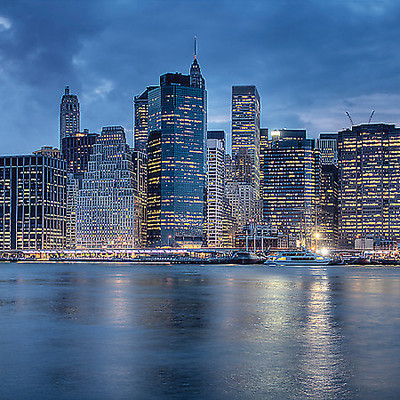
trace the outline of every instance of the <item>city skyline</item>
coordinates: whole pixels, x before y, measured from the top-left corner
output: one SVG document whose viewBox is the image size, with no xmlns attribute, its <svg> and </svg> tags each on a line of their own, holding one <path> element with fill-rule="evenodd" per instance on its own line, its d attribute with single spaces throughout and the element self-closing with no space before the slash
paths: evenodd
<svg viewBox="0 0 400 400">
<path fill-rule="evenodd" d="M 275 2 L 196 2 L 170 2 L 168 7 L 160 7 L 160 1 L 151 1 L 144 4 L 119 4 L 115 7 L 108 1 L 71 5 L 55 2 L 32 5 L 17 1 L 3 7 L 0 13 L 0 55 L 2 62 L 2 98 L 0 102 L 3 112 L 0 128 L 3 133 L 3 154 L 29 153 L 44 144 L 58 146 L 59 129 L 58 110 L 60 94 L 68 84 L 73 94 L 77 94 L 81 104 L 81 128 L 99 133 L 102 126 L 122 125 L 126 128 L 128 143 L 132 145 L 132 97 L 140 94 L 148 84 L 156 84 L 157 77 L 169 71 L 183 71 L 193 54 L 192 39 L 198 35 L 199 58 L 204 76 L 208 83 L 208 129 L 224 129 L 230 134 L 230 93 L 232 85 L 256 85 L 261 97 L 261 126 L 271 129 L 306 129 L 310 137 L 316 137 L 322 131 L 338 131 L 351 125 L 344 112 L 349 111 L 355 124 L 367 122 L 372 109 L 376 110 L 373 122 L 400 123 L 396 105 L 399 99 L 397 57 L 393 50 L 399 31 L 394 21 L 400 10 L 400 6 L 390 1 L 378 4 L 368 1 L 318 3 L 312 0 L 303 5 L 295 1 Z M 151 30 L 151 35 L 142 35 Z M 391 28 L 382 30 L 383 25 Z"/>
</svg>

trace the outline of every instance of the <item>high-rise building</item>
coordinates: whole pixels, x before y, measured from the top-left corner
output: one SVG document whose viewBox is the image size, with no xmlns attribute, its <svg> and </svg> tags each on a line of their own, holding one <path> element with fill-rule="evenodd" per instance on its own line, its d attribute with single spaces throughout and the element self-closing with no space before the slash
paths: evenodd
<svg viewBox="0 0 400 400">
<path fill-rule="evenodd" d="M 224 140 L 214 139 L 208 135 L 207 144 L 207 210 L 206 233 L 207 243 L 208 247 L 222 247 L 224 240 L 224 200 L 225 196 L 224 189 L 225 159 L 225 153 Z"/>
<path fill-rule="evenodd" d="M 58 158 L 40 155 L 0 156 L 0 250 L 48 250 L 65 248 L 66 189 L 66 162 Z"/>
<path fill-rule="evenodd" d="M 74 174 L 74 175 L 83 177 L 83 174 L 87 171 L 89 159 L 93 151 L 93 147 L 99 135 L 95 133 L 89 133 L 89 130 L 85 129 L 84 132 L 77 132 L 67 135 L 62 139 L 61 146 L 61 151 L 63 156 L 67 163 L 67 171 Z"/>
<path fill-rule="evenodd" d="M 264 178 L 265 184 L 263 190 L 263 213 L 264 219 L 283 232 L 296 235 L 307 245 L 311 245 L 312 239 L 317 232 L 317 217 L 318 213 L 320 169 L 319 153 L 315 146 L 315 139 L 307 139 L 305 130 L 282 130 L 271 132 L 272 138 L 271 147 L 266 150 L 264 157 Z"/>
<path fill-rule="evenodd" d="M 263 188 L 265 184 L 264 179 L 264 168 L 265 162 L 264 158 L 266 150 L 269 148 L 270 144 L 268 137 L 268 129 L 266 128 L 261 128 L 260 131 L 260 196 L 262 200 L 262 198 Z"/>
<path fill-rule="evenodd" d="M 339 179 L 340 184 L 339 197 L 339 246 L 352 248 L 357 238 L 363 239 L 370 238 L 376 240 L 382 239 L 400 241 L 400 129 L 391 124 L 364 124 L 339 132 L 338 137 Z"/>
<path fill-rule="evenodd" d="M 320 192 L 320 197 L 318 211 L 318 230 L 319 238 L 318 242 L 320 247 L 326 247 L 330 249 L 336 248 L 338 243 L 338 196 L 339 192 L 338 173 L 337 166 L 333 164 L 321 165 Z"/>
<path fill-rule="evenodd" d="M 148 86 L 142 94 L 134 97 L 134 149 L 137 151 L 146 152 L 146 145 L 148 137 L 148 92 L 156 88 L 158 86 Z"/>
<path fill-rule="evenodd" d="M 252 165 L 252 183 L 258 194 L 260 187 L 260 98 L 257 90 L 255 86 L 232 86 L 232 153 L 233 159 L 238 154 L 240 149 L 246 149 L 250 157 Z"/>
<path fill-rule="evenodd" d="M 195 59 L 190 70 L 190 75 L 174 74 L 170 73 L 160 76 L 160 86 L 148 92 L 149 136 L 147 147 L 148 163 L 148 246 L 201 246 L 203 239 L 203 225 L 206 153 L 206 92 L 198 63 Z"/>
<path fill-rule="evenodd" d="M 337 145 L 338 133 L 321 133 L 317 141 L 317 146 L 320 152 L 321 162 L 322 165 L 338 165 L 338 156 Z"/>
<path fill-rule="evenodd" d="M 88 171 L 83 175 L 82 188 L 79 192 L 77 212 L 77 249 L 132 249 L 135 244 L 135 175 L 131 152 L 126 142 L 124 129 L 120 126 L 104 127 L 94 146 L 88 165 Z"/>
<path fill-rule="evenodd" d="M 66 135 L 75 133 L 80 131 L 80 107 L 77 95 L 70 94 L 69 86 L 66 86 L 65 91 L 60 104 L 60 149 L 61 147 L 62 140 Z"/>
<path fill-rule="evenodd" d="M 135 248 L 142 248 L 146 246 L 147 240 L 147 157 L 144 152 L 134 150 L 132 154 L 133 167 L 135 176 L 135 194 L 136 194 L 134 222 L 135 226 L 135 235 L 134 240 Z"/>
</svg>

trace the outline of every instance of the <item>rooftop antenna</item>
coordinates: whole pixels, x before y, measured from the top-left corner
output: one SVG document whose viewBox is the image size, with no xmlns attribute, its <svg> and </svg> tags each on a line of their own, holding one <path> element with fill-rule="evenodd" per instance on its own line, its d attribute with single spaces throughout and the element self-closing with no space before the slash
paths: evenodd
<svg viewBox="0 0 400 400">
<path fill-rule="evenodd" d="M 345 112 L 349 119 L 353 127 L 354 123 L 348 111 Z"/>
<path fill-rule="evenodd" d="M 371 114 L 368 121 L 368 123 L 369 125 L 371 121 L 375 112 L 375 110 L 372 110 Z"/>
<path fill-rule="evenodd" d="M 197 36 L 195 36 L 194 39 L 194 58 L 197 59 Z"/>
</svg>

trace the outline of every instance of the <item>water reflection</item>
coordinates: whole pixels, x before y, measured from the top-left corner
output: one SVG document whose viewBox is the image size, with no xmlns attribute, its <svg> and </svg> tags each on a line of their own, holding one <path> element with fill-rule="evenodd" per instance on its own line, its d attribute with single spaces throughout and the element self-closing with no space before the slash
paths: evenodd
<svg viewBox="0 0 400 400">
<path fill-rule="evenodd" d="M 2 392 L 9 398 L 24 398 L 23 393 L 34 393 L 36 398 L 116 398 L 171 399 L 194 398 L 204 399 L 301 398 L 395 398 L 400 392 L 400 387 L 396 374 L 400 350 L 397 338 L 400 326 L 397 310 L 400 298 L 400 271 L 341 268 L 314 269 L 298 268 L 272 270 L 257 266 L 237 268 L 186 266 L 172 267 L 135 267 L 104 265 L 20 265 L 3 268 L 0 284 L 0 371 L 2 378 Z"/>
</svg>

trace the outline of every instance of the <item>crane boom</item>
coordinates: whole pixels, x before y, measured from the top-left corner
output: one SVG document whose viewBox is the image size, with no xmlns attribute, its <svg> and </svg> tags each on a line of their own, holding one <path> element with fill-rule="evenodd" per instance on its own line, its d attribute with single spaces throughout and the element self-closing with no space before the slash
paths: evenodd
<svg viewBox="0 0 400 400">
<path fill-rule="evenodd" d="M 345 112 L 349 119 L 353 127 L 354 123 L 348 111 Z"/>
<path fill-rule="evenodd" d="M 375 112 L 375 110 L 372 110 L 371 114 L 368 121 L 368 123 L 369 125 Z"/>
</svg>

